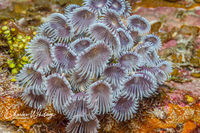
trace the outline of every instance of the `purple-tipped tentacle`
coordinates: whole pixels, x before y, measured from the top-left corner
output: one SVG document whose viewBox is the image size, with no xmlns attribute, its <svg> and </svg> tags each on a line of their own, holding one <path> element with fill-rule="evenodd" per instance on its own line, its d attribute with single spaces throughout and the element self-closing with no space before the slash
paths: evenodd
<svg viewBox="0 0 200 133">
<path fill-rule="evenodd" d="M 51 49 L 51 53 L 53 58 L 54 64 L 55 62 L 55 66 L 57 70 L 57 71 L 61 72 L 65 72 L 67 73 L 71 71 L 75 66 L 75 64 L 77 57 L 76 53 L 73 51 L 67 46 L 63 44 L 55 44 Z"/>
<path fill-rule="evenodd" d="M 81 91 L 82 90 L 83 91 L 87 89 L 90 84 L 91 80 L 87 77 L 80 75 L 78 74 L 80 73 L 74 72 L 71 77 L 72 77 L 70 82 L 71 82 L 72 89 L 77 91 Z"/>
<path fill-rule="evenodd" d="M 111 84 L 116 85 L 114 86 L 122 85 L 127 75 L 127 74 L 120 64 L 114 64 L 107 66 L 105 69 L 103 74 L 106 80 Z"/>
<path fill-rule="evenodd" d="M 30 43 L 28 47 L 27 52 L 28 53 L 30 58 L 32 62 L 35 66 L 37 68 L 44 69 L 46 72 L 49 68 L 49 67 L 53 65 L 53 61 L 51 55 L 50 50 L 52 46 L 50 42 L 47 37 L 42 36 L 38 36 L 34 38 Z"/>
<path fill-rule="evenodd" d="M 53 104 L 54 109 L 60 113 L 62 113 L 62 108 L 66 102 L 67 104 L 71 99 L 71 95 L 72 97 L 73 93 L 71 89 L 71 86 L 68 81 L 65 77 L 60 75 L 56 73 L 51 75 L 46 78 L 46 82 L 44 83 L 46 83 L 47 91 L 48 101 Z"/>
<path fill-rule="evenodd" d="M 93 46 L 93 44 L 92 40 L 88 37 L 83 37 L 85 38 L 79 38 L 74 41 L 68 45 L 73 49 L 71 50 L 75 51 L 75 53 L 79 54 L 85 49 L 91 46 L 92 44 Z"/>
<path fill-rule="evenodd" d="M 139 71 L 132 75 L 125 81 L 123 90 L 122 91 L 124 92 L 122 92 L 125 97 L 132 98 L 130 97 L 142 99 L 143 97 L 147 97 L 147 98 L 151 96 L 152 94 L 156 92 L 157 88 L 157 81 L 154 75 L 148 71 Z"/>
<path fill-rule="evenodd" d="M 123 15 L 125 18 L 129 17 L 132 9 L 129 2 L 127 1 L 125 1 L 125 9 L 123 13 Z"/>
<path fill-rule="evenodd" d="M 123 27 L 124 28 L 125 28 L 124 24 L 122 22 L 119 17 L 118 12 L 114 11 L 109 9 L 109 10 L 106 11 L 100 19 L 100 22 L 106 25 L 107 26 L 114 32 L 119 28 Z"/>
<path fill-rule="evenodd" d="M 143 61 L 141 56 L 138 54 L 134 52 L 123 52 L 119 58 L 119 62 L 124 69 L 128 71 L 132 71 L 134 68 L 134 72 L 139 66 L 143 65 Z"/>
<path fill-rule="evenodd" d="M 172 71 L 172 63 L 168 61 L 162 60 L 159 61 L 155 64 L 157 64 L 157 68 L 158 67 L 162 70 L 164 71 L 167 76 L 168 77 Z"/>
<path fill-rule="evenodd" d="M 149 42 L 152 43 L 152 47 L 157 50 L 161 48 L 162 44 L 162 43 L 159 37 L 155 35 L 151 34 L 149 35 L 144 36 L 141 40 L 143 43 Z"/>
<path fill-rule="evenodd" d="M 132 98 L 128 98 L 122 95 L 120 96 L 114 101 L 114 105 L 112 109 L 112 113 L 114 118 L 120 121 L 124 121 L 129 120 L 132 118 L 133 118 L 133 113 L 134 115 L 137 111 L 138 107 L 138 99 L 134 98 L 130 97 Z"/>
<path fill-rule="evenodd" d="M 63 14 L 58 13 L 54 13 L 52 14 L 48 17 L 49 23 L 46 27 L 46 31 L 49 32 L 54 33 L 53 35 L 52 33 L 51 40 L 52 42 L 65 43 L 71 39 L 74 35 L 73 32 L 74 32 L 72 27 L 68 24 L 67 19 Z"/>
<path fill-rule="evenodd" d="M 79 116 L 74 116 L 72 120 L 69 123 L 66 128 L 66 132 L 69 133 L 97 133 L 97 129 L 101 128 L 100 127 L 99 121 L 95 115 L 95 118 L 91 119 L 90 119 L 87 121 L 84 120 L 82 115 L 81 117 Z M 77 121 L 77 118 L 80 117 L 80 120 Z"/>
<path fill-rule="evenodd" d="M 71 24 L 77 34 L 79 34 L 86 31 L 91 24 L 95 23 L 97 18 L 97 14 L 89 8 L 87 7 L 79 7 L 81 8 L 74 9 L 74 11 L 70 14 L 69 18 L 70 22 L 70 26 Z"/>
<path fill-rule="evenodd" d="M 64 14 L 68 19 L 69 14 L 75 10 L 73 9 L 80 8 L 80 6 L 75 4 L 70 4 L 65 8 L 64 13 Z"/>
<path fill-rule="evenodd" d="M 112 106 L 112 101 L 113 103 L 112 99 L 113 99 L 112 93 L 112 89 L 109 83 L 108 83 L 104 81 L 100 80 L 90 85 L 87 91 L 88 97 L 87 101 L 89 105 L 89 108 L 93 108 L 96 115 L 97 114 L 104 114 L 109 112 Z"/>
<path fill-rule="evenodd" d="M 153 51 L 152 51 L 146 54 L 147 55 L 142 57 L 145 57 L 143 59 L 147 66 L 155 66 L 156 63 L 160 60 L 159 56 L 155 50 Z"/>
<path fill-rule="evenodd" d="M 138 71 L 149 71 L 150 72 L 156 77 L 158 85 L 159 84 L 163 84 L 163 82 L 167 80 L 167 76 L 164 71 L 157 67 L 146 67 L 145 66 L 141 67 Z"/>
<path fill-rule="evenodd" d="M 134 45 L 134 41 L 130 34 L 128 32 L 121 28 L 117 29 L 118 36 L 120 41 L 121 48 L 123 51 L 130 50 Z"/>
<path fill-rule="evenodd" d="M 103 43 L 100 43 L 100 42 L 96 44 L 92 46 L 91 46 L 83 51 L 78 57 L 76 63 L 76 67 L 75 65 L 76 72 L 81 73 L 79 74 L 86 77 L 98 77 L 98 75 L 102 73 L 104 70 L 108 61 L 111 56 L 111 50 L 108 46 Z"/>
<path fill-rule="evenodd" d="M 25 92 L 28 93 L 32 92 L 35 95 L 40 95 L 44 94 L 45 90 L 45 87 L 43 82 L 44 80 L 44 76 L 43 78 L 44 73 L 40 70 L 36 70 L 33 66 L 32 64 L 26 64 L 17 76 L 16 76 L 18 83 L 21 87 L 25 87 Z"/>
<path fill-rule="evenodd" d="M 108 6 L 112 3 L 111 2 L 110 0 L 84 0 L 84 3 L 82 3 L 86 6 L 87 6 L 93 10 L 96 10 L 94 11 L 98 12 L 99 16 L 100 15 L 107 10 Z"/>
<path fill-rule="evenodd" d="M 35 109 L 36 109 L 40 110 L 45 108 L 47 104 L 47 99 L 45 95 L 44 94 L 38 95 L 32 93 L 32 91 L 28 92 L 23 92 L 21 96 L 22 100 L 29 106 Z"/>
<path fill-rule="evenodd" d="M 129 17 L 128 16 L 127 24 L 128 22 L 128 27 L 131 31 L 134 30 L 139 32 L 139 34 L 144 34 L 149 32 L 151 28 L 151 26 L 148 21 L 149 20 L 147 20 L 144 18 L 138 15 L 133 15 Z"/>
<path fill-rule="evenodd" d="M 63 111 L 66 116 L 68 119 L 72 119 L 75 116 L 79 116 L 75 119 L 78 120 L 80 120 L 81 116 L 84 120 L 85 121 L 89 121 L 87 120 L 94 119 L 95 117 L 93 110 L 95 109 L 89 108 L 87 107 L 89 106 L 86 100 L 86 96 L 85 92 L 80 92 L 76 94 L 71 97 L 72 98 L 71 101 L 67 102 L 63 107 Z"/>
<path fill-rule="evenodd" d="M 111 2 L 111 3 L 108 8 L 115 11 L 120 15 L 122 15 L 124 13 L 125 9 L 125 1 L 123 0 L 110 0 Z"/>
<path fill-rule="evenodd" d="M 89 31 L 88 31 L 91 37 L 92 38 L 96 41 L 103 41 L 112 48 L 113 52 L 114 55 L 117 56 L 118 56 L 119 52 L 121 48 L 120 46 L 120 42 L 117 36 L 115 36 L 117 35 L 113 33 L 109 27 L 102 23 L 96 23 L 94 24 L 89 27 Z"/>
</svg>

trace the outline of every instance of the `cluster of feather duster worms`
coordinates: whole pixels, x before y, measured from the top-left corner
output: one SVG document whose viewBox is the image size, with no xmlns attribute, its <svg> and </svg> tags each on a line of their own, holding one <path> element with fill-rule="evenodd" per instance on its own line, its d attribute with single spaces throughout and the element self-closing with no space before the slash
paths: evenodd
<svg viewBox="0 0 200 133">
<path fill-rule="evenodd" d="M 66 7 L 64 14 L 58 13 L 54 13 L 49 16 L 44 24 L 39 27 L 37 36 L 33 38 L 28 47 L 27 51 L 27 55 L 31 60 L 31 64 L 26 64 L 17 76 L 18 83 L 21 87 L 25 88 L 22 97 L 26 104 L 36 109 L 42 109 L 51 104 L 57 112 L 65 115 L 70 121 L 66 128 L 66 132 L 79 133 L 95 133 L 100 127 L 99 121 L 96 116 L 110 113 L 117 121 L 124 121 L 132 119 L 138 108 L 138 104 L 144 97 L 147 98 L 156 93 L 159 85 L 166 81 L 173 68 L 170 63 L 161 59 L 157 53 L 161 46 L 161 40 L 156 36 L 152 34 L 147 34 L 150 30 L 151 26 L 147 20 L 139 15 L 130 15 L 131 11 L 130 5 L 127 1 L 121 0 L 84 0 L 83 6 L 76 5 L 72 4 Z"/>
</svg>

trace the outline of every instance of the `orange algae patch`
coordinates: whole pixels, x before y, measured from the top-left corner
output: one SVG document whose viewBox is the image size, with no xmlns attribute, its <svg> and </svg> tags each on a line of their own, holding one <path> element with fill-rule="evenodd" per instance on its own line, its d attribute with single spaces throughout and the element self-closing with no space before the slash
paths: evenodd
<svg viewBox="0 0 200 133">
<path fill-rule="evenodd" d="M 196 127 L 196 124 L 194 122 L 190 121 L 189 121 L 184 124 L 182 133 L 189 133 L 193 131 Z"/>
<path fill-rule="evenodd" d="M 37 111 L 30 108 L 25 105 L 20 98 L 16 97 L 8 96 L 1 96 L 0 99 L 0 111 L 1 109 L 0 117 L 0 121 L 10 121 L 17 126 L 20 126 L 28 130 L 30 129 L 33 124 L 44 122 L 42 123 L 47 123 L 51 122 L 56 119 L 56 115 L 53 110 L 48 109 L 48 110 L 41 111 Z"/>
<path fill-rule="evenodd" d="M 182 123 L 184 125 L 183 132 L 184 133 L 188 133 L 193 130 L 196 126 L 197 125 L 195 124 L 200 125 L 200 104 L 198 104 L 194 106 L 188 106 L 182 107 L 178 105 L 170 104 L 169 103 L 169 108 L 168 113 L 166 119 L 160 119 L 155 116 L 156 115 L 151 114 L 146 117 L 144 122 L 141 124 L 139 126 L 137 130 L 138 132 L 149 133 L 147 132 L 152 132 L 156 129 L 172 128 L 176 128 L 178 124 Z M 131 122 L 132 125 L 135 125 L 135 123 L 133 119 Z M 136 126 L 131 126 L 134 128 Z M 135 129 L 131 129 L 133 130 Z"/>
</svg>

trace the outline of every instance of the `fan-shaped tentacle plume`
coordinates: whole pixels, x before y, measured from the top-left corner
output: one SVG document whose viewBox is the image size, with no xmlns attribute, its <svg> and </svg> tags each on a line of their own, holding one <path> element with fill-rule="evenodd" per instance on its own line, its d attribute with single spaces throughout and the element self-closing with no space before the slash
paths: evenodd
<svg viewBox="0 0 200 133">
<path fill-rule="evenodd" d="M 101 80 L 100 80 L 98 81 L 97 81 L 89 86 L 89 89 L 87 91 L 88 97 L 88 101 L 87 99 L 89 106 L 89 108 L 93 108 L 95 113 L 98 114 L 104 114 L 109 112 L 112 106 L 112 101 L 113 103 L 112 98 L 113 100 L 112 91 L 111 85 L 106 82 Z"/>
<path fill-rule="evenodd" d="M 44 94 L 45 90 L 45 87 L 43 83 L 44 79 L 43 75 L 45 74 L 39 70 L 37 70 L 33 67 L 34 66 L 30 64 L 26 64 L 17 76 L 17 79 L 18 83 L 21 87 L 25 87 L 25 91 L 26 93 L 30 93 L 30 91 L 35 95 L 39 95 Z"/>
<path fill-rule="evenodd" d="M 122 15 L 124 13 L 125 9 L 125 1 L 123 0 L 111 0 L 111 3 L 108 8 L 115 11 L 120 15 Z"/>
<path fill-rule="evenodd" d="M 71 86 L 68 81 L 64 76 L 60 76 L 60 74 L 55 74 L 57 73 L 53 74 L 47 77 L 45 82 L 47 89 L 48 101 L 53 104 L 54 109 L 60 113 L 62 113 L 62 107 L 63 107 L 65 103 L 69 102 L 71 99 L 72 94 L 73 96 L 73 92 L 71 90 Z"/>
<path fill-rule="evenodd" d="M 163 82 L 167 80 L 167 76 L 164 72 L 164 71 L 157 67 L 146 67 L 145 66 L 141 67 L 138 71 L 148 71 L 152 73 L 156 78 L 158 84 L 163 84 Z"/>
<path fill-rule="evenodd" d="M 123 13 L 124 18 L 125 17 L 129 17 L 132 9 L 131 8 L 130 3 L 127 1 L 125 1 L 125 9 Z"/>
<path fill-rule="evenodd" d="M 86 38 L 79 38 L 70 44 L 69 44 L 73 51 L 74 50 L 78 55 L 80 53 L 85 49 L 89 47 L 93 44 L 92 40 L 88 37 L 84 37 Z"/>
<path fill-rule="evenodd" d="M 48 38 L 50 42 L 54 43 L 52 42 L 54 42 L 52 39 L 55 35 L 56 34 L 54 29 L 50 28 L 48 27 L 50 27 L 50 23 L 49 22 L 45 22 L 47 23 L 42 24 L 39 28 L 38 32 L 40 36 L 43 36 Z"/>
<path fill-rule="evenodd" d="M 141 38 L 141 36 L 140 36 L 138 31 L 130 30 L 132 31 L 129 31 L 130 34 L 134 42 L 134 45 L 138 44 L 140 42 Z"/>
<path fill-rule="evenodd" d="M 73 12 L 74 9 L 79 8 L 80 8 L 80 6 L 75 4 L 71 4 L 67 6 L 64 11 L 64 15 L 68 18 L 69 14 L 72 12 Z"/>
<path fill-rule="evenodd" d="M 112 3 L 111 2 L 110 0 L 84 0 L 84 5 L 85 5 L 99 13 L 99 15 L 100 15 L 107 10 L 108 6 Z"/>
<path fill-rule="evenodd" d="M 137 46 L 135 50 L 135 52 L 141 56 L 143 61 L 145 62 L 146 60 L 150 60 L 151 62 L 151 59 L 149 59 L 149 55 L 147 54 L 149 54 L 156 49 L 153 49 L 152 44 L 153 43 L 145 42 L 147 43 L 142 43 L 138 45 Z"/>
<path fill-rule="evenodd" d="M 68 46 L 61 44 L 55 44 L 51 49 L 51 53 L 53 58 L 54 64 L 55 62 L 55 66 L 57 70 L 57 71 L 62 72 L 66 72 L 66 73 L 72 70 L 75 66 L 75 64 L 77 57 L 76 53 L 69 48 Z"/>
<path fill-rule="evenodd" d="M 80 75 L 84 76 L 84 74 L 86 78 L 89 77 L 96 77 L 103 72 L 109 59 L 111 55 L 111 50 L 108 46 L 103 43 L 100 42 L 86 49 L 78 56 L 77 63 L 75 67 L 76 71 L 76 72 L 80 73 Z"/>
<path fill-rule="evenodd" d="M 79 7 L 81 8 L 74 9 L 74 11 L 70 14 L 69 19 L 70 17 L 70 23 L 77 33 L 81 33 L 87 30 L 90 25 L 96 22 L 97 16 L 97 14 L 89 8 L 87 7 Z"/>
<path fill-rule="evenodd" d="M 124 96 L 129 98 L 133 97 L 134 98 L 138 98 L 142 99 L 143 97 L 147 97 L 147 98 L 151 96 L 156 90 L 157 86 L 157 84 L 155 76 L 151 73 L 147 71 L 139 71 L 141 72 L 137 72 L 131 76 L 125 81 L 123 90 L 122 91 L 124 92 L 122 92 Z"/>
<path fill-rule="evenodd" d="M 149 35 L 147 35 L 142 38 L 142 42 L 144 43 L 148 42 L 152 43 L 152 47 L 156 49 L 157 50 L 161 48 L 162 44 L 160 38 L 158 36 L 151 34 Z"/>
<path fill-rule="evenodd" d="M 136 70 L 139 66 L 143 65 L 143 61 L 141 61 L 142 57 L 141 56 L 134 52 L 123 52 L 119 58 L 119 63 L 120 63 L 122 67 L 128 71 L 132 71 L 134 68 L 135 72 Z"/>
<path fill-rule="evenodd" d="M 107 10 L 107 13 L 106 11 L 100 19 L 100 22 L 105 24 L 106 26 L 110 27 L 111 30 L 115 32 L 118 28 L 125 27 L 123 23 L 122 22 L 119 17 L 118 12 L 111 10 Z"/>
<path fill-rule="evenodd" d="M 144 56 L 144 61 L 145 61 L 147 66 L 155 66 L 156 63 L 160 60 L 159 56 L 155 50 L 153 51 L 152 51 L 146 54 L 146 56 Z"/>
<path fill-rule="evenodd" d="M 124 86 L 119 84 L 117 85 L 111 84 L 111 86 L 113 93 L 112 92 L 113 98 L 114 100 L 120 96 L 122 92 L 123 87 Z"/>
<path fill-rule="evenodd" d="M 128 50 L 129 50 L 134 46 L 134 42 L 130 34 L 123 29 L 122 28 L 118 28 L 120 29 L 117 29 L 118 36 L 120 41 L 121 49 L 125 51 Z"/>
<path fill-rule="evenodd" d="M 133 15 L 129 17 L 128 16 L 127 24 L 128 22 L 128 27 L 130 30 L 134 30 L 139 32 L 139 34 L 144 34 L 149 32 L 151 28 L 150 24 L 149 24 L 148 20 L 147 20 L 144 18 L 138 15 Z"/>
<path fill-rule="evenodd" d="M 82 76 L 78 74 L 80 73 L 74 72 L 71 77 L 73 77 L 71 79 L 71 83 L 73 90 L 79 91 L 82 90 L 86 90 L 88 87 L 91 81 L 88 77 Z"/>
<path fill-rule="evenodd" d="M 133 118 L 133 114 L 137 112 L 138 106 L 138 99 L 134 98 L 130 97 L 132 98 L 123 97 L 125 96 L 122 95 L 120 96 L 114 101 L 114 105 L 112 111 L 113 117 L 118 120 L 120 121 L 124 121 L 129 120 L 132 118 Z"/>
<path fill-rule="evenodd" d="M 30 54 L 29 56 L 32 61 L 32 62 L 35 66 L 37 68 L 45 69 L 45 71 L 49 69 L 49 67 L 53 65 L 53 61 L 51 56 L 50 49 L 52 46 L 48 39 L 46 37 L 40 36 L 35 37 L 32 41 L 31 41 L 29 46 L 28 47 L 27 53 Z"/>
<path fill-rule="evenodd" d="M 48 18 L 48 20 L 49 24 L 47 26 L 46 24 L 45 30 L 47 33 L 51 33 L 51 41 L 55 42 L 64 43 L 65 43 L 74 36 L 73 32 L 74 32 L 72 27 L 68 24 L 67 19 L 65 16 L 59 13 L 55 13 L 51 14 Z"/>
<path fill-rule="evenodd" d="M 171 62 L 163 60 L 161 60 L 157 62 L 157 67 L 158 67 L 165 72 L 168 77 L 172 71 L 172 66 Z"/>
<path fill-rule="evenodd" d="M 67 126 L 66 129 L 67 133 L 97 133 L 97 129 L 101 128 L 100 127 L 99 121 L 96 117 L 93 119 L 89 119 L 89 121 L 86 121 L 82 118 L 81 117 L 79 121 L 77 121 L 77 117 L 79 116 L 74 116 L 73 118 Z"/>
<path fill-rule="evenodd" d="M 89 32 L 92 38 L 97 41 L 103 41 L 113 49 L 113 54 L 115 54 L 117 56 L 120 50 L 120 46 L 119 42 L 120 44 L 118 37 L 113 33 L 109 27 L 102 23 L 96 23 L 92 25 L 89 28 Z"/>
<path fill-rule="evenodd" d="M 24 102 L 29 106 L 35 109 L 36 109 L 40 110 L 45 108 L 47 104 L 47 99 L 45 95 L 43 94 L 37 95 L 32 93 L 32 91 L 28 92 L 23 92 L 21 97 Z"/>
<path fill-rule="evenodd" d="M 72 97 L 71 101 L 67 102 L 63 107 L 63 111 L 67 118 L 69 119 L 73 119 L 74 116 L 78 117 L 76 118 L 77 122 L 79 119 L 79 122 L 81 118 L 85 121 L 89 121 L 90 119 L 94 119 L 95 117 L 94 113 L 92 108 L 88 108 L 89 105 L 88 104 L 86 101 L 86 96 L 85 92 L 80 92 L 76 94 L 72 96 Z"/>
<path fill-rule="evenodd" d="M 122 68 L 120 64 L 113 64 L 108 66 L 105 68 L 105 69 L 103 74 L 106 80 L 110 83 L 116 86 L 122 85 L 127 75 L 127 74 L 123 68 Z"/>
</svg>

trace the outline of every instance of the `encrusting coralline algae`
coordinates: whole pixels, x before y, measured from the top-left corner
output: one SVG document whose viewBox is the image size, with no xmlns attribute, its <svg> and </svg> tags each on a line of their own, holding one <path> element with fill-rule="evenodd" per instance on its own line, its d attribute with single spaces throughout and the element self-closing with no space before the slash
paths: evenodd
<svg viewBox="0 0 200 133">
<path fill-rule="evenodd" d="M 31 64 L 25 65 L 18 75 L 17 79 L 20 86 L 25 88 L 22 97 L 26 104 L 36 109 L 44 109 L 48 104 L 52 104 L 54 108 L 57 112 L 65 115 L 70 121 L 66 128 L 66 132 L 81 133 L 90 133 L 97 132 L 97 129 L 100 128 L 99 121 L 96 116 L 110 113 L 116 120 L 123 121 L 129 120 L 133 118 L 133 114 L 137 112 L 139 101 L 145 97 L 147 98 L 156 93 L 158 86 L 162 84 L 168 77 L 172 70 L 171 64 L 164 60 L 160 59 L 157 53 L 162 44 L 159 38 L 152 34 L 147 34 L 150 30 L 150 24 L 146 19 L 138 15 L 134 15 L 130 16 L 131 10 L 130 4 L 126 1 L 122 0 L 85 0 L 82 6 L 72 4 L 66 7 L 64 14 L 58 13 L 54 13 L 49 16 L 47 21 L 39 28 L 37 36 L 33 38 L 27 50 L 27 54 L 31 60 Z"/>
</svg>

